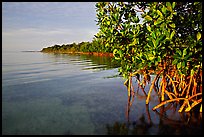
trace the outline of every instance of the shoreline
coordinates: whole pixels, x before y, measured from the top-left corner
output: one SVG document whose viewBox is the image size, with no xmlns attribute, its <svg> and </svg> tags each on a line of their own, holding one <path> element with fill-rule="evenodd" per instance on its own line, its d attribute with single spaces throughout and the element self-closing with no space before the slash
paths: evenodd
<svg viewBox="0 0 204 137">
<path fill-rule="evenodd" d="M 113 53 L 104 52 L 106 53 L 102 52 L 67 52 L 55 51 L 51 52 L 41 51 L 39 52 L 48 53 L 52 53 L 65 54 L 77 54 L 88 55 L 99 56 L 103 56 L 114 57 L 113 54 Z"/>
</svg>

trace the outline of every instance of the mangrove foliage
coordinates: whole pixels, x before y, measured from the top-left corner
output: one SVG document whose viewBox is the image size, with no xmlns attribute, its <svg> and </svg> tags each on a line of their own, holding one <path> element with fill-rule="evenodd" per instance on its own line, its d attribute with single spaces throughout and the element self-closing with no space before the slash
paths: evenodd
<svg viewBox="0 0 204 137">
<path fill-rule="evenodd" d="M 153 89 L 158 95 L 160 103 L 153 108 L 154 110 L 166 104 L 178 104 L 179 108 L 179 113 L 183 111 L 188 112 L 196 108 L 202 113 L 202 2 L 99 2 L 96 4 L 97 18 L 97 23 L 100 31 L 97 33 L 96 37 L 102 41 L 103 45 L 111 51 L 113 51 L 114 59 L 120 62 L 119 72 L 121 72 L 124 78 L 127 79 L 124 83 L 127 87 L 130 107 L 135 97 L 135 93 L 133 85 L 133 77 L 135 77 L 139 86 L 143 91 L 146 97 L 146 104 L 150 104 L 149 103 Z M 143 90 L 148 82 L 152 82 L 148 92 Z"/>
<path fill-rule="evenodd" d="M 40 51 L 44 52 L 59 53 L 80 53 L 78 52 L 91 53 L 93 52 L 108 53 L 106 52 L 110 53 L 112 52 L 111 49 L 106 47 L 102 44 L 101 45 L 101 40 L 97 39 L 94 39 L 90 42 L 81 42 L 77 44 L 77 43 L 68 44 L 56 45 L 44 48 Z"/>
</svg>

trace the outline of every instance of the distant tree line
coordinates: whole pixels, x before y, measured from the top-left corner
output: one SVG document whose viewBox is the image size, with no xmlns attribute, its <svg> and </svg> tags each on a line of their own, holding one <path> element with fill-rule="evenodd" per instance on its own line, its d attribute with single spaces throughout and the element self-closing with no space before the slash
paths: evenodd
<svg viewBox="0 0 204 137">
<path fill-rule="evenodd" d="M 44 48 L 40 51 L 44 52 L 61 53 L 67 53 L 84 52 L 96 52 L 107 53 L 105 52 L 109 53 L 113 53 L 112 52 L 111 48 L 107 48 L 106 46 L 101 43 L 100 39 L 94 39 L 90 42 L 81 42 L 77 44 L 75 43 L 70 44 L 56 45 L 49 47 Z"/>
</svg>

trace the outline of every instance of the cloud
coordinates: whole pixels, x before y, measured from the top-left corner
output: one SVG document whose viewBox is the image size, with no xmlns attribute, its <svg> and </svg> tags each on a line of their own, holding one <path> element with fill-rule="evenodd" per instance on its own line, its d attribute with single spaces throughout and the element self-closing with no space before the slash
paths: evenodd
<svg viewBox="0 0 204 137">
<path fill-rule="evenodd" d="M 33 49 L 38 50 L 43 47 L 50 46 L 56 44 L 61 44 L 86 41 L 91 41 L 94 36 L 98 31 L 96 23 L 94 20 L 96 19 L 95 7 L 95 3 L 91 2 L 30 2 L 3 2 L 2 8 L 2 39 L 3 49 L 9 49 L 26 50 Z"/>
<path fill-rule="evenodd" d="M 12 37 L 20 38 L 21 37 L 29 37 L 36 36 L 40 37 L 55 36 L 60 35 L 60 36 L 64 35 L 69 36 L 77 36 L 81 34 L 83 34 L 85 36 L 90 36 L 90 34 L 93 35 L 97 33 L 97 31 L 88 29 L 87 28 L 83 28 L 75 29 L 77 28 L 71 29 L 72 28 L 68 29 L 51 29 L 49 30 L 37 28 L 22 28 L 24 29 L 19 29 L 7 31 L 3 31 L 2 34 L 3 36 Z"/>
<path fill-rule="evenodd" d="M 41 36 L 47 36 L 61 34 L 65 34 L 65 33 L 70 31 L 68 30 L 62 30 L 58 29 L 52 30 L 44 30 L 37 28 L 22 28 L 24 29 L 19 29 L 11 30 L 6 32 L 2 32 L 3 35 L 6 36 L 16 37 L 27 36 L 33 36 L 35 35 L 38 36 L 36 35 Z"/>
<path fill-rule="evenodd" d="M 33 27 L 36 25 L 42 26 L 53 27 L 58 25 L 62 26 L 75 27 L 80 23 L 84 22 L 85 24 L 96 25 L 94 21 L 96 15 L 94 7 L 95 9 L 95 3 L 91 2 L 17 2 L 5 3 L 4 1 L 3 6 L 2 14 L 3 22 L 3 26 L 10 27 L 10 26 L 14 27 L 15 26 L 23 28 L 24 27 Z"/>
<path fill-rule="evenodd" d="M 19 29 L 7 31 L 3 31 L 2 33 L 2 37 L 3 49 L 7 49 L 9 50 L 13 49 L 22 50 L 40 50 L 44 47 L 51 46 L 55 44 L 61 44 L 74 43 L 72 42 L 78 43 L 84 41 L 91 41 L 96 33 L 98 32 L 95 30 L 85 29 L 87 28 L 81 29 L 55 29 L 50 30 L 35 28 L 25 28 L 23 29 Z"/>
</svg>

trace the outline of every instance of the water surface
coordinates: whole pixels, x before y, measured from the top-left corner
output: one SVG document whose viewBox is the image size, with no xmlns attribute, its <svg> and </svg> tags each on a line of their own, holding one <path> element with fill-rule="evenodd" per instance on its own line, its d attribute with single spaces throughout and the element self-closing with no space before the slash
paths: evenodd
<svg viewBox="0 0 204 137">
<path fill-rule="evenodd" d="M 127 90 L 123 83 L 125 81 L 122 77 L 118 76 L 117 66 L 107 57 L 99 57 L 83 55 L 56 54 L 52 54 L 37 52 L 3 52 L 2 55 L 2 134 L 21 134 L 25 135 L 34 134 L 48 134 L 46 135 L 58 134 L 62 135 L 67 134 L 86 134 L 90 135 L 95 134 L 162 134 L 167 133 L 172 134 L 180 134 L 187 133 L 186 131 L 199 134 L 201 131 L 201 123 L 198 122 L 202 120 L 198 115 L 193 120 L 189 120 L 190 123 L 182 123 L 182 118 L 188 118 L 186 114 L 175 113 L 175 110 L 170 111 L 162 116 L 150 110 L 158 103 L 156 98 L 152 97 L 150 105 L 146 108 L 144 94 L 139 90 L 138 94 L 134 102 L 129 115 L 129 120 L 126 116 L 127 100 Z M 137 87 L 135 82 L 135 89 Z M 146 88 L 148 90 L 149 84 Z"/>
</svg>

